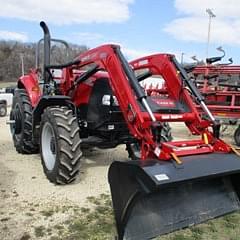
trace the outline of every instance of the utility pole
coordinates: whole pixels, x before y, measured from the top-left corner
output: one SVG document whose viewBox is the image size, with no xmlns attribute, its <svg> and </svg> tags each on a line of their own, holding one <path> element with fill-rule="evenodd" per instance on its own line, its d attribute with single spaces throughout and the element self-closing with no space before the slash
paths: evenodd
<svg viewBox="0 0 240 240">
<path fill-rule="evenodd" d="M 24 69 L 24 54 L 22 53 L 20 53 L 21 64 L 22 76 L 25 74 Z"/>
<path fill-rule="evenodd" d="M 207 12 L 209 16 L 208 29 L 207 42 L 206 57 L 207 59 L 208 57 L 209 50 L 210 36 L 211 26 L 211 22 L 212 18 L 216 17 L 216 16 L 212 11 L 211 9 L 207 8 L 206 11 Z"/>
<path fill-rule="evenodd" d="M 181 64 L 183 64 L 183 57 L 185 53 L 183 51 L 181 54 Z"/>
</svg>

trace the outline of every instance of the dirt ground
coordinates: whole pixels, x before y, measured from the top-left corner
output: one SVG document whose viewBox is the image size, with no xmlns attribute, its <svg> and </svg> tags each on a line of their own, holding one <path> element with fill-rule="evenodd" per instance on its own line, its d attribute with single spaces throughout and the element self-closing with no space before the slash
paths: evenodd
<svg viewBox="0 0 240 240">
<path fill-rule="evenodd" d="M 65 239 L 55 237 L 63 222 L 69 220 L 76 208 L 91 207 L 91 203 L 88 201 L 89 197 L 98 197 L 102 194 L 109 194 L 109 186 L 107 180 L 107 175 L 108 167 L 113 160 L 122 160 L 127 159 L 127 154 L 125 150 L 125 146 L 121 146 L 115 149 L 109 150 L 103 150 L 95 149 L 91 152 L 87 152 L 82 162 L 81 174 L 75 183 L 67 186 L 56 186 L 48 182 L 43 172 L 39 155 L 25 155 L 17 154 L 13 146 L 9 128 L 6 124 L 8 117 L 0 118 L 0 240 L 7 240 L 47 239 Z M 188 138 L 190 134 L 179 124 L 172 125 L 175 139 Z M 231 136 L 233 129 L 231 128 L 225 134 L 225 138 L 232 143 Z"/>
</svg>

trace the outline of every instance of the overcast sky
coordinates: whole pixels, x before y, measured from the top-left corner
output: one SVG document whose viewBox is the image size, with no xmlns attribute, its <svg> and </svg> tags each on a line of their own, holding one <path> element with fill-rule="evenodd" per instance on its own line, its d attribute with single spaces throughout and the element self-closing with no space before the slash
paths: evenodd
<svg viewBox="0 0 240 240">
<path fill-rule="evenodd" d="M 212 19 L 212 24 L 210 40 L 209 55 L 217 55 L 216 48 L 221 45 L 227 51 L 225 62 L 229 57 L 233 57 L 234 63 L 240 64 L 240 7 L 239 0 L 123 0 L 43 0 L 39 1 L 31 0 L 0 0 L 0 39 L 5 39 L 16 40 L 26 42 L 34 42 L 42 37 L 42 33 L 38 23 L 42 20 L 47 22 L 50 28 L 51 33 L 54 38 L 61 38 L 73 43 L 81 44 L 85 44 L 92 48 L 104 43 L 117 43 L 121 45 L 125 54 L 130 59 L 157 52 L 164 52 L 175 53 L 180 60 L 181 53 L 184 53 L 184 61 L 191 61 L 191 56 L 195 55 L 200 59 L 205 58 L 208 27 L 208 16 L 206 12 L 206 8 L 212 9 L 216 17 Z"/>
</svg>

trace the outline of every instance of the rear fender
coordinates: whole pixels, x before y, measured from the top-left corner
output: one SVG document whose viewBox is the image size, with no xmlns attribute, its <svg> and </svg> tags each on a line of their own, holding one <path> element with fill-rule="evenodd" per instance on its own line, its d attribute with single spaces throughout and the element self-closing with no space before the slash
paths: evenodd
<svg viewBox="0 0 240 240">
<path fill-rule="evenodd" d="M 42 114 L 45 108 L 46 109 L 48 107 L 55 106 L 57 107 L 66 106 L 73 110 L 74 114 L 76 112 L 75 109 L 75 107 L 70 98 L 71 97 L 61 95 L 57 95 L 51 96 L 47 95 L 41 97 L 33 111 L 33 128 L 34 130 L 37 125 L 40 125 L 41 117 Z"/>
<path fill-rule="evenodd" d="M 74 114 L 76 113 L 75 105 L 72 102 L 69 97 L 60 95 L 50 96 L 46 95 L 41 97 L 36 106 L 33 110 L 33 141 L 37 143 L 39 142 L 39 127 L 41 120 L 41 116 L 45 109 L 52 106 L 57 107 L 66 106 L 73 110 Z"/>
<path fill-rule="evenodd" d="M 42 94 L 42 92 L 39 86 L 38 80 L 38 76 L 36 71 L 31 71 L 30 74 L 26 75 L 20 77 L 17 84 L 18 88 L 23 89 L 23 88 L 26 89 L 28 95 L 32 106 L 35 107 L 37 104 Z"/>
</svg>

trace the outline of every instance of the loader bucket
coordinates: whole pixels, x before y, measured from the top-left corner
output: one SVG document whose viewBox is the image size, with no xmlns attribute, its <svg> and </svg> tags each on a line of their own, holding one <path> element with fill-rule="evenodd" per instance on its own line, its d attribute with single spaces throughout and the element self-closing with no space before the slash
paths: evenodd
<svg viewBox="0 0 240 240">
<path fill-rule="evenodd" d="M 118 239 L 134 240 L 149 239 L 180 229 L 200 223 L 205 221 L 240 209 L 240 158 L 237 154 L 214 153 L 181 157 L 183 164 L 177 165 L 170 161 L 149 160 L 120 162 L 114 161 L 110 167 L 108 175 L 118 235 Z"/>
</svg>

